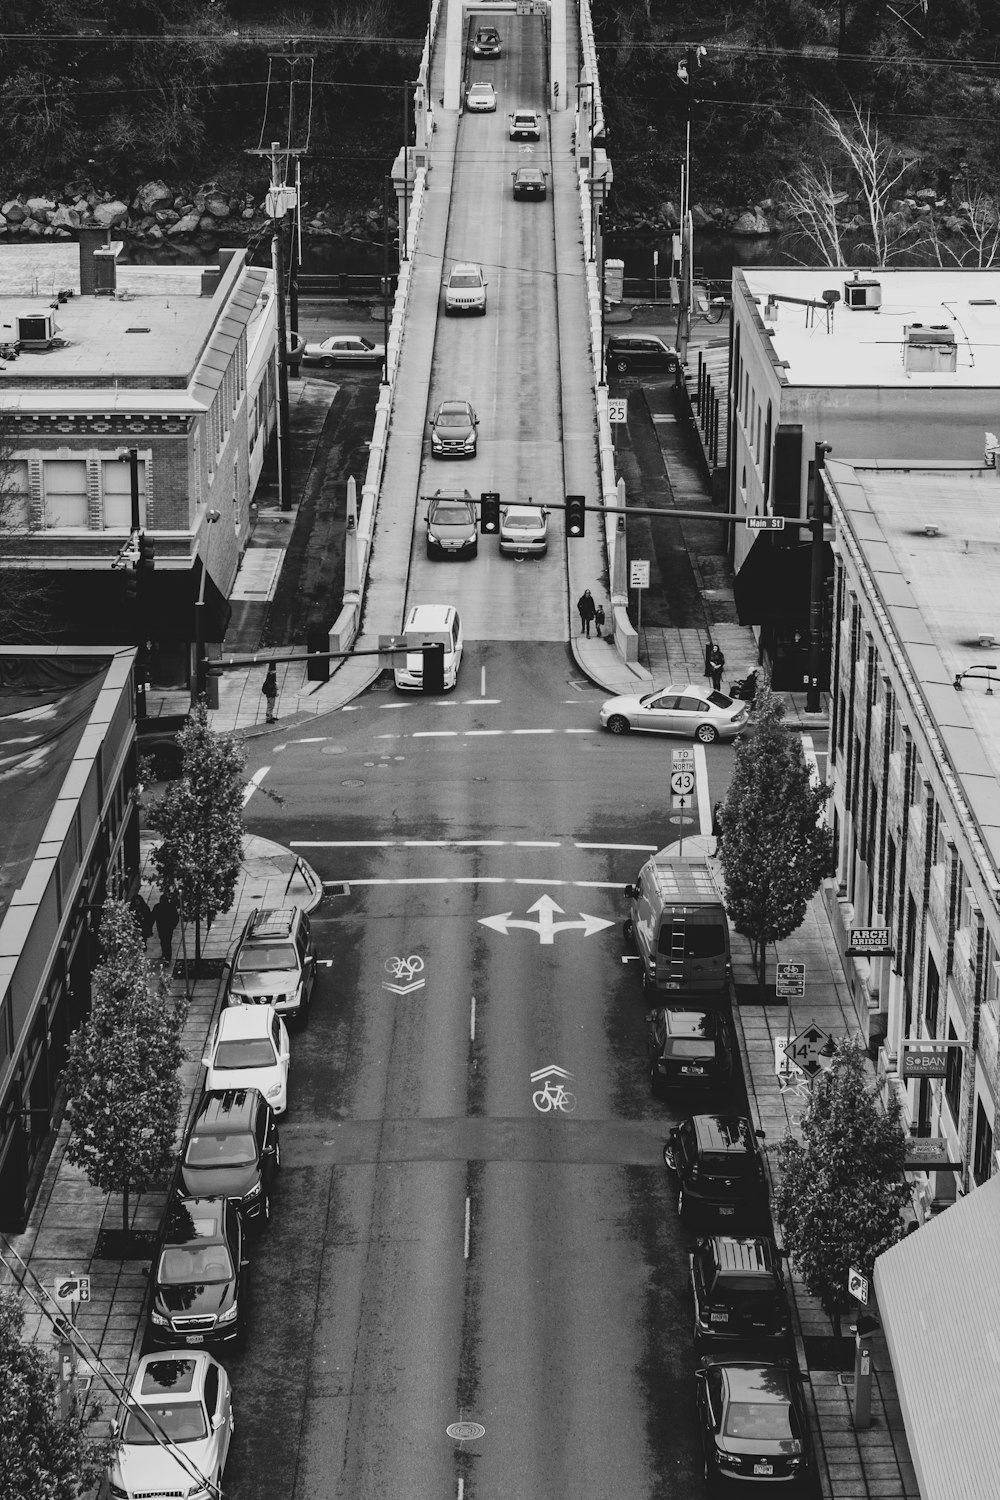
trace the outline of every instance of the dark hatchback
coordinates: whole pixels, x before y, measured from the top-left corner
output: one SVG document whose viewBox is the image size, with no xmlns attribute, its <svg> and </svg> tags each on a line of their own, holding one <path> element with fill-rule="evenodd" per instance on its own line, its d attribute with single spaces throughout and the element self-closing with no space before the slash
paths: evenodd
<svg viewBox="0 0 1000 1500">
<path fill-rule="evenodd" d="M 238 1208 L 226 1197 L 176 1199 L 168 1205 L 155 1258 L 150 1269 L 151 1295 L 147 1341 L 160 1348 L 231 1343 L 239 1339 L 246 1327 L 247 1280 L 243 1273 L 250 1262 L 244 1258 L 242 1224 Z"/>
<path fill-rule="evenodd" d="M 717 1343 L 782 1339 L 790 1335 L 791 1327 L 780 1256 L 774 1241 L 769 1238 L 743 1238 L 717 1236 L 699 1239 L 690 1259 L 691 1280 L 694 1302 L 694 1333 L 696 1341 Z"/>
<path fill-rule="evenodd" d="M 679 355 L 677 350 L 656 336 L 631 334 L 610 336 L 607 345 L 607 368 L 615 374 L 624 375 L 641 373 L 652 374 L 676 375 L 679 365 Z"/>
<path fill-rule="evenodd" d="M 663 1152 L 665 1164 L 676 1173 L 679 1182 L 678 1213 L 684 1219 L 697 1218 L 747 1223 L 763 1216 L 766 1206 L 766 1181 L 763 1161 L 755 1134 L 748 1120 L 742 1117 L 705 1114 L 690 1117 L 671 1130 Z"/>
<path fill-rule="evenodd" d="M 763 1483 L 797 1485 L 806 1480 L 812 1466 L 808 1422 L 798 1371 L 778 1363 L 712 1359 L 696 1372 L 696 1401 L 706 1483 L 710 1490 L 724 1488 L 730 1494 L 738 1487 Z"/>
<path fill-rule="evenodd" d="M 726 1082 L 732 1074 L 732 1050 L 728 1022 L 724 1013 L 678 1004 L 650 1011 L 646 1017 L 651 1090 L 657 1095 L 670 1086 L 687 1085 L 704 1086 Z"/>
<path fill-rule="evenodd" d="M 244 1223 L 266 1223 L 270 1218 L 274 1177 L 280 1165 L 280 1149 L 276 1119 L 268 1103 L 256 1089 L 205 1092 L 184 1143 L 179 1172 L 179 1197 L 227 1196 L 240 1210 Z"/>
</svg>

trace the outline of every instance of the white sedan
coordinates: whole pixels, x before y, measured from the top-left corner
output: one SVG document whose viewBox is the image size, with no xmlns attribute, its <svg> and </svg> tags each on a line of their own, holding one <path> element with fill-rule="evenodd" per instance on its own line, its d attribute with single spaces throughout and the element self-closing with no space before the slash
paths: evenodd
<svg viewBox="0 0 1000 1500">
<path fill-rule="evenodd" d="M 497 107 L 497 96 L 493 85 L 487 81 L 480 81 L 472 84 L 467 92 L 466 100 L 467 110 L 475 112 L 494 112 Z"/>
<path fill-rule="evenodd" d="M 223 1010 L 213 1028 L 202 1060 L 208 1071 L 204 1086 L 209 1092 L 256 1088 L 269 1103 L 275 1115 L 284 1114 L 287 1104 L 287 1081 L 290 1059 L 289 1036 L 284 1022 L 270 1004 L 229 1007 Z"/>
<path fill-rule="evenodd" d="M 721 692 L 688 685 L 660 688 L 646 694 L 621 696 L 605 701 L 600 708 L 600 723 L 612 733 L 623 734 L 633 729 L 688 736 L 706 744 L 722 739 L 732 739 L 746 727 L 749 711 L 747 702 L 734 700 Z"/>
<path fill-rule="evenodd" d="M 117 1445 L 107 1471 L 111 1500 L 135 1500 L 145 1496 L 178 1495 L 190 1500 L 217 1500 L 234 1428 L 231 1385 L 225 1369 L 207 1352 L 191 1349 L 150 1353 L 140 1360 L 112 1432 Z"/>
<path fill-rule="evenodd" d="M 548 511 L 543 507 L 511 504 L 502 508 L 500 517 L 499 548 L 501 553 L 519 557 L 540 556 L 546 552 L 548 537 Z"/>
<path fill-rule="evenodd" d="M 302 354 L 302 363 L 318 365 L 323 368 L 330 368 L 337 364 L 370 365 L 380 365 L 384 362 L 385 349 L 383 344 L 377 344 L 361 336 L 333 335 L 318 343 L 307 343 Z"/>
</svg>

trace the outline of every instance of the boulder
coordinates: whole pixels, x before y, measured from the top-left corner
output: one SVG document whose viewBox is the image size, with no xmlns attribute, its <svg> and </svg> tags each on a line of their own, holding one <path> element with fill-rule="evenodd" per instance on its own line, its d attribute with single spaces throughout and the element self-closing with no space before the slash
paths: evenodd
<svg viewBox="0 0 1000 1500">
<path fill-rule="evenodd" d="M 29 216 L 42 222 L 48 222 L 48 215 L 54 212 L 57 206 L 55 199 L 39 196 L 27 198 L 25 207 Z"/>
<path fill-rule="evenodd" d="M 5 218 L 1 212 L 0 215 L 0 234 L 7 230 L 7 222 Z"/>
<path fill-rule="evenodd" d="M 712 224 L 712 217 L 701 204 L 694 204 L 690 211 L 693 225 L 697 228 L 705 228 Z"/>
<path fill-rule="evenodd" d="M 109 228 L 118 226 L 127 221 L 129 211 L 127 205 L 119 200 L 113 199 L 109 201 L 97 203 L 94 207 L 93 212 L 94 223 L 99 226 Z"/>
<path fill-rule="evenodd" d="M 153 216 L 155 223 L 162 228 L 168 228 L 179 221 L 181 216 L 172 208 L 163 208 L 156 211 Z"/>
<path fill-rule="evenodd" d="M 78 228 L 80 224 L 80 213 L 67 204 L 60 204 L 50 219 L 50 223 L 53 228 L 66 230 Z"/>
<path fill-rule="evenodd" d="M 762 237 L 770 235 L 771 231 L 770 225 L 766 217 L 760 209 L 756 208 L 740 213 L 732 227 L 732 234 L 742 237 Z"/>
<path fill-rule="evenodd" d="M 253 207 L 245 207 L 242 212 L 242 218 L 245 220 L 252 220 L 255 216 L 255 211 Z"/>
<path fill-rule="evenodd" d="M 660 203 L 657 212 L 657 217 L 661 224 L 671 226 L 676 226 L 679 222 L 679 216 L 678 211 L 674 203 L 668 200 Z"/>
<path fill-rule="evenodd" d="M 27 210 L 23 204 L 17 200 L 10 200 L 0 206 L 0 211 L 8 223 L 14 225 L 20 225 L 28 216 Z"/>
<path fill-rule="evenodd" d="M 81 217 L 90 215 L 90 206 L 86 198 L 81 196 L 76 198 L 72 203 L 72 207 Z"/>
<path fill-rule="evenodd" d="M 21 227 L 23 232 L 33 237 L 42 237 L 44 230 L 44 226 L 33 218 L 30 217 L 25 219 Z"/>
<path fill-rule="evenodd" d="M 167 229 L 167 234 L 170 238 L 196 233 L 199 227 L 200 217 L 197 213 L 192 212 L 186 214 L 181 217 Z"/>
<path fill-rule="evenodd" d="M 218 227 L 218 222 L 211 214 L 205 213 L 197 217 L 197 232 L 211 234 L 215 233 Z"/>
<path fill-rule="evenodd" d="M 229 219 L 231 213 L 229 200 L 220 194 L 212 193 L 206 199 L 204 212 L 214 219 L 221 220 Z"/>
<path fill-rule="evenodd" d="M 936 190 L 931 188 L 922 188 L 917 190 L 912 194 L 918 203 L 930 204 L 935 202 L 938 196 Z"/>
<path fill-rule="evenodd" d="M 164 240 L 164 232 L 154 220 L 146 232 L 145 237 L 149 242 L 154 243 Z"/>
<path fill-rule="evenodd" d="M 168 187 L 162 180 L 157 179 L 144 183 L 137 191 L 135 202 L 135 206 L 142 214 L 147 215 L 154 213 L 158 209 L 172 207 L 174 196 L 173 190 Z"/>
</svg>

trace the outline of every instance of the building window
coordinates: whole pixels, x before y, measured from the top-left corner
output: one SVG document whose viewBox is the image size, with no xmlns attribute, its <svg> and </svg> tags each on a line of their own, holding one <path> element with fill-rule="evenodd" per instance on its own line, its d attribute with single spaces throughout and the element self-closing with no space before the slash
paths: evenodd
<svg viewBox="0 0 1000 1500">
<path fill-rule="evenodd" d="M 49 528 L 88 529 L 88 505 L 87 464 L 85 460 L 60 459 L 43 461 L 43 486 L 45 525 Z"/>
<path fill-rule="evenodd" d="M 993 1154 L 993 1129 L 988 1119 L 981 1100 L 977 1100 L 975 1146 L 973 1166 L 973 1172 L 977 1185 L 981 1185 L 990 1178 Z"/>
<path fill-rule="evenodd" d="M 839 707 L 837 732 L 838 748 L 843 751 L 845 744 L 845 729 L 847 714 L 847 707 L 846 698 L 842 689 L 839 695 Z"/>
<path fill-rule="evenodd" d="M 105 529 L 131 530 L 131 462 L 113 459 L 101 461 Z M 140 460 L 138 465 L 139 523 L 141 529 L 146 523 L 146 461 Z"/>
<path fill-rule="evenodd" d="M 887 840 L 885 885 L 885 898 L 884 915 L 887 922 L 892 926 L 895 901 L 897 857 L 896 842 L 890 834 Z"/>
<path fill-rule="evenodd" d="M 932 955 L 928 951 L 927 958 L 927 970 L 925 1000 L 925 1029 L 932 1038 L 937 1035 L 938 1012 L 940 993 L 940 982 L 938 969 Z"/>
<path fill-rule="evenodd" d="M 947 1053 L 947 1069 L 945 1083 L 945 1093 L 954 1124 L 958 1126 L 959 1116 L 962 1074 L 963 1070 L 963 1049 L 957 1046 L 949 1046 Z M 958 1038 L 953 1025 L 949 1021 L 948 1032 L 948 1042 L 956 1042 Z"/>
</svg>

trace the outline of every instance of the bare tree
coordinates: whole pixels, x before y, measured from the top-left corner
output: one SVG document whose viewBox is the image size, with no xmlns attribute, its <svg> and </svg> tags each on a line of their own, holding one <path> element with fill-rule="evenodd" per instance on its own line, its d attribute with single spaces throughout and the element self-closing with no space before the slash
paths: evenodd
<svg viewBox="0 0 1000 1500">
<path fill-rule="evenodd" d="M 928 226 L 928 239 L 935 259 L 940 266 L 958 266 L 980 269 L 990 268 L 1000 260 L 1000 218 L 995 200 L 967 178 L 961 189 L 962 197 L 956 208 L 957 225 L 950 231 L 938 221 Z"/>
<path fill-rule="evenodd" d="M 0 642 L 13 645 L 43 642 L 51 637 L 49 626 L 51 589 L 44 571 L 26 569 L 23 565 L 24 540 L 34 531 L 24 466 L 16 461 L 0 413 Z"/>
</svg>

